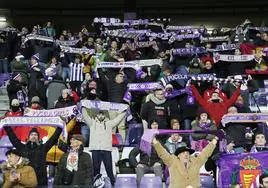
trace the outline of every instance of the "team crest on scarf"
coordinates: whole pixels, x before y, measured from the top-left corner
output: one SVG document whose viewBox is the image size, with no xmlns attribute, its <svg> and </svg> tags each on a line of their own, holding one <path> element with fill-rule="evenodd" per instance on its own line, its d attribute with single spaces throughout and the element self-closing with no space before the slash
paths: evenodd
<svg viewBox="0 0 268 188">
<path fill-rule="evenodd" d="M 261 174 L 261 170 L 260 169 L 256 169 L 260 166 L 261 166 L 260 161 L 255 158 L 251 156 L 248 156 L 246 157 L 240 161 L 240 166 L 244 169 L 240 170 L 240 180 L 243 186 L 243 188 L 250 188 L 251 186 L 255 181 L 257 176 Z"/>
</svg>

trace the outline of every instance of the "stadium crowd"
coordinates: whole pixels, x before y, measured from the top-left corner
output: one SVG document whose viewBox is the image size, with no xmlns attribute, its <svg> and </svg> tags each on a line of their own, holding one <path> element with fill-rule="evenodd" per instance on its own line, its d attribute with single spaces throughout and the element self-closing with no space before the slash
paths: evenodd
<svg viewBox="0 0 268 188">
<path fill-rule="evenodd" d="M 264 88 L 264 81 L 268 74 L 268 28 L 255 26 L 248 19 L 234 28 L 217 28 L 210 30 L 204 26 L 170 26 L 168 20 L 134 20 L 121 22 L 117 19 L 97 18 L 93 21 L 94 32 L 89 32 L 85 25 L 79 32 L 71 32 L 68 28 L 57 32 L 49 20 L 44 27 L 37 25 L 32 28 L 23 27 L 19 30 L 11 27 L 0 29 L 0 73 L 10 73 L 10 79 L 5 83 L 9 99 L 10 109 L 0 121 L 11 122 L 1 126 L 1 138 L 8 137 L 12 145 L 5 153 L 7 160 L 0 165 L 3 176 L 3 187 L 47 187 L 52 181 L 53 187 L 101 187 L 105 184 L 117 187 L 117 174 L 136 174 L 135 183 L 136 187 L 144 187 L 143 176 L 148 173 L 152 173 L 172 188 L 194 188 L 201 187 L 200 178 L 200 167 L 210 172 L 213 179 L 212 187 L 217 187 L 217 163 L 223 154 L 254 153 L 267 152 L 266 137 L 266 125 L 257 121 L 259 112 L 254 116 L 250 108 L 250 98 L 260 87 Z M 151 140 L 151 153 L 146 152 L 140 145 L 142 134 L 151 131 L 158 133 Z M 31 124 L 44 116 L 54 117 L 61 116 L 57 125 Z M 268 171 L 264 169 L 259 172 L 257 183 L 260 187 L 268 187 Z M 124 152 L 125 147 L 135 147 L 128 153 L 126 158 L 118 161 L 116 156 L 112 155 L 116 151 Z M 229 186 L 236 187 L 245 187 L 234 172 Z M 252 120 L 230 121 L 225 122 L 224 118 L 240 116 L 256 118 Z M 30 117 L 29 123 L 21 122 L 23 126 L 13 123 L 11 118 Z M 67 112 L 56 116 L 57 109 Z M 35 115 L 37 111 L 51 115 Z M 172 131 L 167 134 L 160 134 L 162 130 Z"/>
</svg>

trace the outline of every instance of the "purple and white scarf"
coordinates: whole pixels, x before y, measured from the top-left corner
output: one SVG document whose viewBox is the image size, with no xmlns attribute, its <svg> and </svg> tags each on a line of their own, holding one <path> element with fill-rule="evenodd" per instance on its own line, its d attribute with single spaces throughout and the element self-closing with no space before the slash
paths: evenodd
<svg viewBox="0 0 268 188">
<path fill-rule="evenodd" d="M 127 86 L 128 88 L 124 95 L 124 96 L 123 100 L 129 103 L 131 102 L 132 98 L 131 94 L 129 93 L 132 92 L 137 92 L 146 91 L 150 91 L 158 89 L 162 89 L 163 87 L 160 82 L 148 82 L 144 83 L 129 83 Z"/>
<path fill-rule="evenodd" d="M 173 49 L 172 53 L 174 54 L 172 55 L 183 56 L 190 56 L 202 53 L 206 53 L 208 51 L 203 47 L 193 47 L 189 48 L 181 48 Z"/>
<path fill-rule="evenodd" d="M 150 47 L 154 45 L 156 45 L 156 41 L 139 41 L 141 42 L 127 43 L 127 47 L 128 46 L 134 49 L 139 48 L 145 48 Z"/>
<path fill-rule="evenodd" d="M 228 123 L 240 123 L 238 122 L 246 123 L 250 123 L 248 122 L 255 123 L 264 122 L 268 122 L 268 114 L 266 113 L 238 113 L 236 114 L 227 114 L 223 116 L 221 122 L 223 125 L 224 126 Z"/>
<path fill-rule="evenodd" d="M 268 31 L 268 27 L 250 27 L 247 29 L 261 31 L 266 31 L 264 32 Z"/>
<path fill-rule="evenodd" d="M 214 60 L 214 62 L 222 61 L 227 62 L 247 62 L 251 61 L 256 57 L 253 55 L 227 55 L 219 54 L 215 54 L 213 58 Z"/>
<path fill-rule="evenodd" d="M 50 126 L 59 127 L 63 129 L 65 126 L 65 122 L 59 117 L 7 117 L 5 118 L 0 120 L 0 129 L 1 129 L 5 126 L 43 126 Z"/>
<path fill-rule="evenodd" d="M 60 46 L 62 52 L 67 53 L 82 54 L 94 54 L 95 50 L 94 49 L 82 48 L 76 48 L 65 46 Z"/>
<path fill-rule="evenodd" d="M 170 44 L 177 40 L 178 41 L 180 41 L 184 39 L 189 39 L 200 38 L 200 33 L 195 33 L 193 34 L 183 34 L 172 36 L 170 37 L 168 43 Z"/>
<path fill-rule="evenodd" d="M 52 38 L 54 37 L 50 37 L 41 35 L 32 34 L 28 34 L 28 36 L 27 34 L 23 42 L 24 43 L 25 43 L 30 40 L 37 40 L 49 42 L 54 42 L 56 41 Z"/>
<path fill-rule="evenodd" d="M 74 46 L 80 41 L 78 40 L 66 40 L 62 41 L 60 40 L 56 40 L 56 44 L 62 46 Z"/>
<path fill-rule="evenodd" d="M 71 117 L 73 115 L 78 115 L 79 113 L 76 105 L 73 105 L 73 106 L 62 108 L 53 109 L 45 110 L 37 110 L 29 108 L 26 108 L 24 112 L 24 116 L 40 117 L 41 116 L 55 117 L 59 116 L 64 117 Z"/>
<path fill-rule="evenodd" d="M 120 19 L 116 18 L 106 18 L 104 17 L 100 18 L 96 17 L 93 19 L 93 23 L 119 23 L 122 21 Z"/>
<path fill-rule="evenodd" d="M 209 37 L 201 37 L 203 36 L 200 37 L 201 43 L 212 42 L 218 42 L 225 41 L 229 41 L 229 36 L 223 36 Z"/>
</svg>

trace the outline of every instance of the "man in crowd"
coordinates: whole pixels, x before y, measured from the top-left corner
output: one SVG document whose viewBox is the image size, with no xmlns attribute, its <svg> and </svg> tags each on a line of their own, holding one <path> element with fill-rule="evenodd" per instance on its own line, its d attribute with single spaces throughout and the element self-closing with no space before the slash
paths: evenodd
<svg viewBox="0 0 268 188">
<path fill-rule="evenodd" d="M 260 187 L 263 188 L 268 188 L 268 174 L 262 174 L 259 178 L 260 183 Z"/>
<path fill-rule="evenodd" d="M 158 155 L 163 161 L 167 166 L 169 168 L 170 178 L 170 188 L 184 188 L 189 186 L 192 187 L 199 187 L 200 185 L 200 180 L 199 173 L 200 169 L 211 155 L 216 146 L 218 138 L 216 136 L 204 149 L 198 157 L 192 156 L 190 155 L 194 153 L 194 150 L 191 149 L 187 147 L 181 147 L 176 150 L 174 155 L 168 153 L 162 145 L 154 137 L 153 141 L 153 145 Z"/>
<path fill-rule="evenodd" d="M 32 128 L 32 129 L 29 133 L 28 140 L 25 145 L 18 139 L 16 135 L 13 131 L 11 127 L 4 127 L 4 128 L 7 133 L 10 140 L 13 145 L 22 155 L 30 160 L 30 165 L 33 167 L 38 178 L 38 186 L 46 186 L 48 182 L 47 179 L 46 161 L 46 157 L 47 153 L 50 149 L 57 141 L 62 131 L 62 128 L 57 127 L 53 135 L 45 144 L 42 144 L 39 133 L 36 128 Z"/>
<path fill-rule="evenodd" d="M 94 176 L 100 173 L 101 162 L 103 161 L 107 174 L 110 179 L 112 185 L 114 185 L 115 181 L 114 175 L 113 174 L 112 161 L 112 157 L 111 153 L 112 149 L 112 129 L 118 125 L 125 117 L 126 113 L 124 111 L 115 118 L 111 120 L 107 120 L 104 115 L 108 113 L 108 112 L 103 111 L 99 111 L 96 116 L 97 117 L 90 117 L 87 112 L 85 108 L 82 108 L 82 114 L 86 124 L 89 126 L 91 134 L 90 137 L 89 149 L 92 151 L 92 156 L 94 172 Z"/>
<path fill-rule="evenodd" d="M 57 185 L 65 185 L 76 187 L 91 187 L 93 183 L 93 169 L 91 157 L 88 153 L 84 152 L 83 142 L 84 142 L 83 136 L 78 134 L 73 134 L 70 140 L 70 145 L 67 151 L 62 157 L 57 167 L 57 170 L 54 183 L 57 188 Z"/>
<path fill-rule="evenodd" d="M 7 159 L 7 163 L 2 163 L 0 167 L 4 174 L 4 183 L 2 188 L 25 187 L 33 188 L 37 186 L 37 178 L 34 169 L 30 166 L 29 165 L 29 160 L 25 158 L 23 158 L 21 154 L 17 150 L 11 149 L 6 152 Z"/>
<path fill-rule="evenodd" d="M 267 148 L 265 136 L 264 134 L 259 132 L 260 133 L 256 133 L 255 136 L 255 140 L 254 144 L 255 143 L 251 149 L 251 152 L 257 152 L 268 151 L 268 146 Z"/>
</svg>

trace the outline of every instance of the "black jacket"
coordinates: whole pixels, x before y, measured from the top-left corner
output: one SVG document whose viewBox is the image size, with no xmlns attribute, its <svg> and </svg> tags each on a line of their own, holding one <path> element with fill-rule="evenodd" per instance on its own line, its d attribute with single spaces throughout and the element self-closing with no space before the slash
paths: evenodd
<svg viewBox="0 0 268 188">
<path fill-rule="evenodd" d="M 142 151 L 138 148 L 137 147 L 132 150 L 131 151 L 129 155 L 129 159 L 130 163 L 133 167 L 135 167 L 139 164 L 143 164 L 148 166 L 151 167 L 157 162 L 161 164 L 162 163 L 160 158 L 158 156 L 155 150 L 154 149 L 153 147 L 152 150 L 151 156 L 150 156 Z M 138 162 L 137 163 L 136 156 L 140 154 L 140 161 Z"/>
<path fill-rule="evenodd" d="M 87 188 L 92 186 L 94 177 L 93 174 L 93 167 L 91 157 L 88 153 L 84 152 L 83 151 L 83 146 L 81 146 L 78 152 L 79 153 L 78 166 L 78 170 L 73 172 L 72 183 L 68 186 L 81 188 L 83 187 Z M 67 172 L 66 174 L 67 169 L 66 167 L 68 155 L 70 153 L 66 152 L 62 157 L 57 167 L 57 170 L 54 183 L 55 187 L 64 187 L 62 182 L 66 177 Z"/>
<path fill-rule="evenodd" d="M 30 165 L 34 168 L 38 180 L 38 184 L 39 186 L 43 186 L 47 185 L 48 181 L 47 178 L 46 159 L 47 153 L 51 148 L 52 146 L 56 144 L 59 137 L 62 131 L 62 129 L 58 127 L 57 128 L 54 133 L 48 141 L 44 144 L 40 144 L 39 146 L 35 145 L 33 146 L 31 142 L 27 142 L 26 144 L 21 143 L 21 142 L 16 136 L 11 127 L 6 127 L 4 128 L 7 133 L 10 140 L 14 147 L 20 152 L 22 156 L 29 159 L 30 161 Z"/>
<path fill-rule="evenodd" d="M 73 97 L 70 97 L 69 95 L 69 99 L 65 100 L 61 97 L 63 96 L 60 96 L 55 106 L 55 108 L 62 108 L 71 106 L 75 105 L 75 103 Z"/>
<path fill-rule="evenodd" d="M 10 102 L 14 99 L 17 99 L 17 92 L 21 90 L 22 90 L 22 86 L 20 82 L 16 80 L 11 79 L 8 84 L 7 87 L 7 91 Z"/>
</svg>

